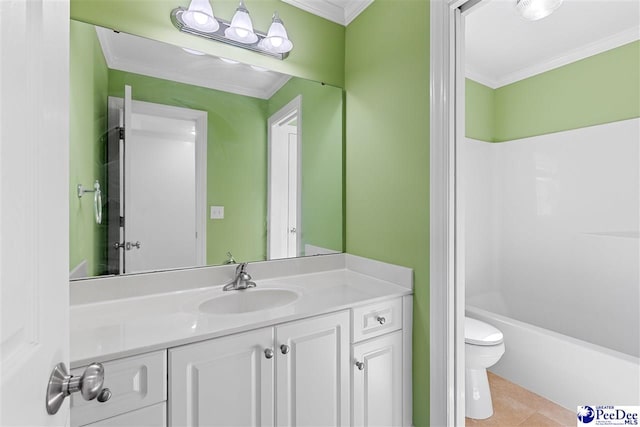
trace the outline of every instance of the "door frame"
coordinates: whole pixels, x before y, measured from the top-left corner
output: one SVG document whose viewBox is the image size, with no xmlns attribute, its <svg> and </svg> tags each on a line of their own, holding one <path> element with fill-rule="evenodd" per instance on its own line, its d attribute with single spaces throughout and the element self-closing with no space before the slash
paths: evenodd
<svg viewBox="0 0 640 427">
<path fill-rule="evenodd" d="M 464 240 L 464 213 L 463 200 L 458 198 L 462 191 L 457 175 L 460 162 L 460 152 L 457 148 L 458 140 L 464 137 L 465 129 L 464 17 L 483 0 L 431 0 L 430 6 L 430 225 L 430 425 L 465 425 L 465 354 L 464 331 L 465 301 Z"/>
<path fill-rule="evenodd" d="M 298 95 L 278 111 L 269 117 L 268 122 L 268 145 L 267 149 L 268 155 L 267 182 L 267 233 L 266 248 L 267 260 L 271 259 L 270 250 L 271 228 L 270 217 L 271 219 L 271 180 L 272 158 L 272 128 L 276 125 L 288 119 L 293 115 L 297 115 L 297 190 L 296 201 L 297 199 L 296 216 L 296 253 L 298 257 L 301 252 L 302 238 L 302 151 L 302 134 L 303 130 L 302 123 L 302 95 Z"/>
<path fill-rule="evenodd" d="M 196 188 L 195 192 L 196 200 L 196 222 L 197 243 L 196 250 L 196 266 L 206 266 L 206 244 L 207 240 L 206 225 L 207 201 L 207 152 L 208 140 L 207 125 L 208 113 L 204 111 L 155 103 L 132 100 L 132 113 L 138 113 L 187 120 L 194 120 L 196 124 L 195 147 L 195 176 Z M 124 105 L 124 98 L 109 97 L 109 107 L 118 108 L 122 109 Z"/>
</svg>

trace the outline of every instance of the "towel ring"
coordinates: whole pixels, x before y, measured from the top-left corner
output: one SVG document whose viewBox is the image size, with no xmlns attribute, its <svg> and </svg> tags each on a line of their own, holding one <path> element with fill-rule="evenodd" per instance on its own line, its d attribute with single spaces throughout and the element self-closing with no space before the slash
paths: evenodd
<svg viewBox="0 0 640 427">
<path fill-rule="evenodd" d="M 100 184 L 97 179 L 94 184 L 94 189 L 92 190 L 86 188 L 81 184 L 77 184 L 77 190 L 78 198 L 82 198 L 85 193 L 94 193 L 94 212 L 95 220 L 97 224 L 101 224 L 102 220 L 102 199 L 101 195 Z"/>
</svg>

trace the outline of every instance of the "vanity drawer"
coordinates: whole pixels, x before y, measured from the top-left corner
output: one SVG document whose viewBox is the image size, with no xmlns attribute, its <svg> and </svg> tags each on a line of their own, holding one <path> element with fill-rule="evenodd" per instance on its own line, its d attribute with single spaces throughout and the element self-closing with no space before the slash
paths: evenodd
<svg viewBox="0 0 640 427">
<path fill-rule="evenodd" d="M 85 427 L 166 427 L 166 402 L 162 402 L 157 404 L 113 417 L 87 425 Z"/>
<path fill-rule="evenodd" d="M 166 358 L 166 350 L 156 352 L 145 354 L 103 363 L 105 374 L 104 387 L 111 389 L 112 397 L 107 402 L 101 403 L 95 399 L 91 401 L 84 401 L 78 392 L 71 395 L 71 427 L 81 426 L 161 402 L 166 400 L 166 379 L 167 375 Z M 72 375 L 82 375 L 84 367 L 72 370 Z"/>
<path fill-rule="evenodd" d="M 357 342 L 397 330 L 402 329 L 402 298 L 386 301 L 352 309 L 352 330 L 353 342 Z"/>
</svg>

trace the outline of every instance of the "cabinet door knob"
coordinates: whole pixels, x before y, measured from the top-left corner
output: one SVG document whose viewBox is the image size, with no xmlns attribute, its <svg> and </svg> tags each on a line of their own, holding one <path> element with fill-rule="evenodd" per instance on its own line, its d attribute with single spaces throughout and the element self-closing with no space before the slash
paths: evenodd
<svg viewBox="0 0 640 427">
<path fill-rule="evenodd" d="M 106 402 L 112 397 L 112 393 L 109 388 L 104 388 L 100 393 L 97 398 L 98 401 L 102 403 Z"/>
<path fill-rule="evenodd" d="M 356 361 L 355 364 L 358 369 L 359 370 L 361 371 L 365 369 L 365 365 L 364 362 Z"/>
<path fill-rule="evenodd" d="M 273 349 L 269 348 L 268 348 L 264 350 L 265 357 L 268 359 L 269 359 L 273 358 L 274 354 Z"/>
<path fill-rule="evenodd" d="M 290 347 L 288 345 L 284 344 L 280 346 L 281 353 L 286 355 L 287 354 L 289 353 L 290 349 Z"/>
<path fill-rule="evenodd" d="M 386 322 L 386 318 L 381 316 L 379 316 L 375 319 L 381 324 L 379 325 L 384 325 Z"/>
</svg>

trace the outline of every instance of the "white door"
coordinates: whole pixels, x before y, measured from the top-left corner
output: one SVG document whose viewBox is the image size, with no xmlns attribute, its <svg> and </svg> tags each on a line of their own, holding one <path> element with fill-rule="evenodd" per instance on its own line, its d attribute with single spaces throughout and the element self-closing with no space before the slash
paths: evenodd
<svg viewBox="0 0 640 427">
<path fill-rule="evenodd" d="M 353 426 L 402 426 L 402 331 L 397 331 L 353 346 L 354 363 L 352 367 L 353 377 Z"/>
<path fill-rule="evenodd" d="M 268 203 L 268 259 L 277 259 L 295 257 L 300 254 L 301 236 L 301 103 L 300 96 L 296 98 L 272 116 L 269 120 L 269 174 Z"/>
<path fill-rule="evenodd" d="M 48 415 L 45 406 L 45 394 L 48 379 L 54 366 L 61 362 L 69 364 L 69 295 L 68 284 L 69 198 L 72 191 L 69 182 L 69 124 L 69 2 L 65 0 L 51 1 L 38 0 L 22 1 L 0 1 L 0 169 L 0 425 L 50 426 L 65 425 L 69 414 L 68 399 L 55 416 Z"/>
<path fill-rule="evenodd" d="M 276 403 L 276 422 L 278 426 L 349 426 L 350 379 L 349 358 L 349 312 L 340 312 L 333 314 L 291 323 L 276 327 L 277 372 L 276 385 L 277 394 Z"/>
<path fill-rule="evenodd" d="M 264 328 L 258 330 L 172 349 L 169 353 L 169 417 L 171 426 L 241 426 L 245 427 L 254 426 L 270 427 L 274 425 L 274 376 L 275 352 L 273 348 L 273 328 Z"/>
<path fill-rule="evenodd" d="M 128 273 L 204 265 L 206 261 L 204 256 L 206 235 L 204 223 L 206 188 L 206 112 L 129 100 L 131 92 L 128 86 L 125 92 L 124 192 L 124 272 Z"/>
</svg>

